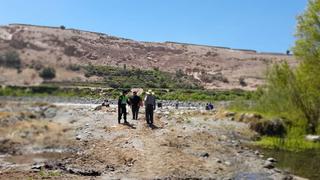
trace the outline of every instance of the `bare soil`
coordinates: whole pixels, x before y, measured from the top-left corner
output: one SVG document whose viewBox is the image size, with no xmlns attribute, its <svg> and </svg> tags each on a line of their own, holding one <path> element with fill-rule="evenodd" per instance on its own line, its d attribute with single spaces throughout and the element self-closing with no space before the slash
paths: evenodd
<svg viewBox="0 0 320 180">
<path fill-rule="evenodd" d="M 195 110 L 166 108 L 156 110 L 154 128 L 146 126 L 142 108 L 139 120 L 131 120 L 131 113 L 128 114 L 129 124 L 117 124 L 117 118 L 116 107 L 104 108 L 100 110 L 94 110 L 97 105 L 73 104 L 54 104 L 30 102 L 2 101 L 0 105 L 0 179 L 42 179 L 46 178 L 53 179 L 246 179 L 250 177 L 257 179 L 281 179 L 289 176 L 281 170 L 264 168 L 265 160 L 254 153 L 254 151 L 245 145 L 256 134 L 249 130 L 247 124 L 230 120 L 213 111 Z"/>
</svg>

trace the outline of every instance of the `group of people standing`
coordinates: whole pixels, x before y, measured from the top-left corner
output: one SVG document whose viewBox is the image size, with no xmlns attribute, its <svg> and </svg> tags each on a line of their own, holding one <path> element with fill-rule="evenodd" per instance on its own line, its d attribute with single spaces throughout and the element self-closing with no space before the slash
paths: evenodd
<svg viewBox="0 0 320 180">
<path fill-rule="evenodd" d="M 138 120 L 138 116 L 140 107 L 145 106 L 145 115 L 147 123 L 150 127 L 153 126 L 153 115 L 154 111 L 156 108 L 156 99 L 153 92 L 150 90 L 148 90 L 145 97 L 143 102 L 141 97 L 137 95 L 137 91 L 133 91 L 133 96 L 129 97 L 127 96 L 129 92 L 130 91 L 123 91 L 121 95 L 119 96 L 118 101 L 118 122 L 120 125 L 122 117 L 123 117 L 124 121 L 124 123 L 128 123 L 127 118 L 127 110 L 126 108 L 128 104 L 131 108 L 132 112 L 132 119 L 134 120 Z"/>
</svg>

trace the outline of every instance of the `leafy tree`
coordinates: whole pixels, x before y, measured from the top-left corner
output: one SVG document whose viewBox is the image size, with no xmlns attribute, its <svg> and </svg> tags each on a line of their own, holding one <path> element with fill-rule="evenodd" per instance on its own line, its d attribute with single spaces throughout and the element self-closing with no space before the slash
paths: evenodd
<svg viewBox="0 0 320 180">
<path fill-rule="evenodd" d="M 320 114 L 320 71 L 319 73 L 320 65 L 320 0 L 309 0 L 308 6 L 306 10 L 303 14 L 298 17 L 298 22 L 297 31 L 296 35 L 297 39 L 294 49 L 294 53 L 296 57 L 300 60 L 300 64 L 297 70 L 297 78 L 299 86 L 300 94 L 301 100 L 297 102 L 302 109 L 308 121 L 308 131 L 311 133 L 315 133 L 318 125 Z"/>
<path fill-rule="evenodd" d="M 263 95 L 260 100 L 260 107 L 262 111 L 267 111 L 290 116 L 294 114 L 296 119 L 305 119 L 306 129 L 308 133 L 315 134 L 317 128 L 320 116 L 320 56 L 320 0 L 310 0 L 308 6 L 308 7 L 304 13 L 298 17 L 297 33 L 296 34 L 297 40 L 294 48 L 293 49 L 294 54 L 300 62 L 298 66 L 295 70 L 292 70 L 287 63 L 280 65 L 276 65 L 269 73 L 268 78 L 268 82 Z"/>
<path fill-rule="evenodd" d="M 39 73 L 40 77 L 41 77 L 46 80 L 50 80 L 56 77 L 56 72 L 54 68 L 50 67 L 47 67 L 45 68 Z"/>
<path fill-rule="evenodd" d="M 3 55 L 1 56 L 0 54 L 0 66 L 4 66 L 9 68 L 13 68 L 20 69 L 22 65 L 21 60 L 19 54 L 15 51 L 9 51 L 7 52 Z"/>
</svg>

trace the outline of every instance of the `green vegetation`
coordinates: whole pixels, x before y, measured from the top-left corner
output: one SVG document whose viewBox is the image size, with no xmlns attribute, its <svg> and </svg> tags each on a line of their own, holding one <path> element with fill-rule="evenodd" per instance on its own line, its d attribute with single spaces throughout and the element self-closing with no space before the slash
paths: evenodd
<svg viewBox="0 0 320 180">
<path fill-rule="evenodd" d="M 161 96 L 162 99 L 173 100 L 187 101 L 191 100 L 202 101 L 210 102 L 217 101 L 228 101 L 238 99 L 244 100 L 248 100 L 253 98 L 256 96 L 255 92 L 245 91 L 238 89 L 234 89 L 236 90 L 228 90 L 224 91 L 210 90 L 174 90 L 166 93 Z"/>
<path fill-rule="evenodd" d="M 191 76 L 186 75 L 179 69 L 175 74 L 171 73 L 159 71 L 158 69 L 150 70 L 132 69 L 128 69 L 125 65 L 123 68 L 107 66 L 96 66 L 90 65 L 82 68 L 85 70 L 85 77 L 96 76 L 103 77 L 105 85 L 107 85 L 113 88 L 129 88 L 133 87 L 156 88 L 174 88 L 197 89 L 201 88 L 198 81 Z"/>
<path fill-rule="evenodd" d="M 39 76 L 46 80 L 50 80 L 54 78 L 55 78 L 56 74 L 56 72 L 54 68 L 50 67 L 47 67 L 43 69 L 42 70 L 39 74 Z"/>
<path fill-rule="evenodd" d="M 61 176 L 61 172 L 59 171 L 50 171 L 43 169 L 45 168 L 40 168 L 42 169 L 38 172 L 41 178 L 45 179 L 49 179 L 53 177 L 57 177 Z"/>
<path fill-rule="evenodd" d="M 300 61 L 299 65 L 294 69 L 290 67 L 287 63 L 279 64 L 275 65 L 268 73 L 266 86 L 259 90 L 260 97 L 251 107 L 244 103 L 232 106 L 235 109 L 242 110 L 246 109 L 250 111 L 254 111 L 269 117 L 282 117 L 289 120 L 286 124 L 287 134 L 284 139 L 275 137 L 263 137 L 258 144 L 269 147 L 275 147 L 285 149 L 300 149 L 319 148 L 320 145 L 305 141 L 303 137 L 307 134 L 319 134 L 320 103 L 320 50 L 319 46 L 320 40 L 320 33 L 319 29 L 320 25 L 319 15 L 320 11 L 320 0 L 310 0 L 307 10 L 298 18 L 297 37 L 298 39 L 294 48 L 294 54 Z"/>
<path fill-rule="evenodd" d="M 7 51 L 9 52 L 5 52 L 4 55 L 1 55 L 0 53 L 0 66 L 2 66 L 10 68 L 14 68 L 19 70 L 20 69 L 22 65 L 21 60 L 18 53 L 15 51 Z"/>
<path fill-rule="evenodd" d="M 0 88 L 0 96 L 48 96 L 71 97 L 79 97 L 98 98 L 105 97 L 113 99 L 118 97 L 119 95 L 126 88 L 116 88 L 118 89 L 110 88 L 101 88 L 79 87 L 63 87 L 43 85 L 41 86 L 26 87 L 10 86 Z M 153 89 L 158 99 L 167 100 L 192 101 L 198 101 L 211 102 L 224 100 L 245 99 L 250 99 L 256 96 L 255 92 L 251 92 L 239 90 L 221 91 L 197 90 L 185 90 L 177 89 L 179 90 L 157 89 Z"/>
</svg>

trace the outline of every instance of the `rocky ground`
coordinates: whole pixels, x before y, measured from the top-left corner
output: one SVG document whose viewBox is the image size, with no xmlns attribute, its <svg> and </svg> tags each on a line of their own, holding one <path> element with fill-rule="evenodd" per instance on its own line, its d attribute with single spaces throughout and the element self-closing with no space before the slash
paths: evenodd
<svg viewBox="0 0 320 180">
<path fill-rule="evenodd" d="M 146 125 L 142 109 L 139 120 L 131 120 L 131 112 L 128 116 L 129 124 L 117 124 L 116 106 L 98 108 L 93 104 L 55 103 L 48 103 L 25 101 L 1 100 L 0 108 L 0 179 L 41 179 L 45 178 L 54 179 L 238 179 L 290 179 L 294 177 L 274 167 L 274 159 L 266 157 L 246 145 L 255 134 L 248 127 L 246 123 L 233 121 L 227 117 L 219 110 L 209 112 L 196 108 L 181 108 L 177 110 L 169 107 L 156 110 L 155 125 L 152 129 Z"/>
</svg>

